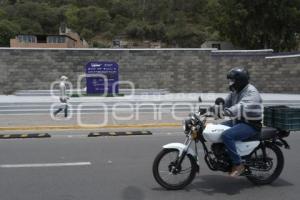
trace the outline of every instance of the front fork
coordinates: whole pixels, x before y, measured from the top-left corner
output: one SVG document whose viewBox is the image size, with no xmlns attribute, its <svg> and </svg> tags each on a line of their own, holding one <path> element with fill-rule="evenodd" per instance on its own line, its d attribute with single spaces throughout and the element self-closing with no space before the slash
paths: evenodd
<svg viewBox="0 0 300 200">
<path fill-rule="evenodd" d="M 184 143 L 185 147 L 182 152 L 177 159 L 175 163 L 176 163 L 175 168 L 176 169 L 180 169 L 181 167 L 181 165 L 184 159 L 188 152 L 189 147 L 190 148 L 192 141 L 192 140 L 191 136 L 188 136 Z M 195 155 L 193 155 L 193 156 L 196 161 L 198 170 L 197 168 L 198 173 L 199 171 L 199 166 L 198 153 L 196 143 L 195 144 Z"/>
</svg>

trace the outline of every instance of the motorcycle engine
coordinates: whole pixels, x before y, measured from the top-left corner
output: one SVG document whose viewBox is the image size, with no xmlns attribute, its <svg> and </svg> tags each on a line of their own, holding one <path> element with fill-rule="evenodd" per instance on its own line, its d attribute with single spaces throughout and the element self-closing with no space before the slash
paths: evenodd
<svg viewBox="0 0 300 200">
<path fill-rule="evenodd" d="M 228 155 L 227 152 L 225 145 L 222 143 L 214 143 L 211 145 L 211 149 L 216 159 L 215 166 L 217 169 L 222 171 L 227 172 L 231 169 L 231 160 Z"/>
</svg>

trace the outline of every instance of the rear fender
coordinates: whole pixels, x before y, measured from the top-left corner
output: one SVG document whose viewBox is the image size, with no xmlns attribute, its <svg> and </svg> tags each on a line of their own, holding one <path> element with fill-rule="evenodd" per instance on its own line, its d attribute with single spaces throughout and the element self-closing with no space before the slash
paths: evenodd
<svg viewBox="0 0 300 200">
<path fill-rule="evenodd" d="M 287 142 L 287 141 L 281 138 L 278 138 L 275 142 L 276 145 L 280 147 L 284 146 L 285 149 L 290 149 L 290 146 Z"/>
</svg>

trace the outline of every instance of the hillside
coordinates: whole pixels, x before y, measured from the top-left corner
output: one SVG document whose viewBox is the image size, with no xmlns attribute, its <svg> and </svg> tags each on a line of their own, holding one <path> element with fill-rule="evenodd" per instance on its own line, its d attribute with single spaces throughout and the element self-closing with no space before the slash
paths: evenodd
<svg viewBox="0 0 300 200">
<path fill-rule="evenodd" d="M 287 0 L 262 1 L 256 0 L 251 1 L 223 0 L 104 0 L 0 0 L 0 46 L 9 46 L 9 39 L 18 33 L 27 34 L 56 34 L 59 26 L 62 22 L 77 32 L 93 46 L 105 47 L 113 38 L 124 37 L 135 42 L 146 41 L 159 41 L 168 47 L 199 47 L 205 40 L 227 40 L 239 46 L 250 49 L 271 48 L 280 51 L 292 50 L 296 48 L 300 30 L 300 0 L 291 1 Z"/>
</svg>

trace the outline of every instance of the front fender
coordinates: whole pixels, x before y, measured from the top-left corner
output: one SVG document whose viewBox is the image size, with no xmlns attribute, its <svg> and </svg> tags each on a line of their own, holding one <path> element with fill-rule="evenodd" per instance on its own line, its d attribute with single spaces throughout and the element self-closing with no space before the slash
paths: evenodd
<svg viewBox="0 0 300 200">
<path fill-rule="evenodd" d="M 181 156 L 183 151 L 187 148 L 187 146 L 181 143 L 170 143 L 163 146 L 164 149 L 177 149 L 179 152 L 179 156 Z M 193 150 L 194 149 L 188 148 L 187 153 L 188 154 L 192 155 L 195 158 L 197 156 Z"/>
</svg>

